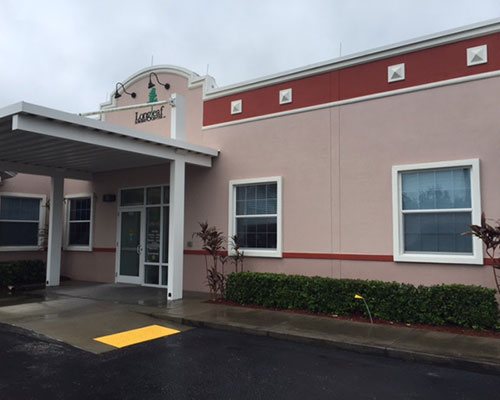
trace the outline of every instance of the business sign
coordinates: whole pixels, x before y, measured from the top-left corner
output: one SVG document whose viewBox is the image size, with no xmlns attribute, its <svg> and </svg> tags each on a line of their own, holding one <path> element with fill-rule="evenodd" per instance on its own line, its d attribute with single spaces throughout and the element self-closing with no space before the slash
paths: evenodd
<svg viewBox="0 0 500 400">
<path fill-rule="evenodd" d="M 162 106 L 156 109 L 151 106 L 151 110 L 143 113 L 135 112 L 135 124 L 143 123 L 165 118 L 164 111 L 165 106 Z M 156 95 L 156 90 L 153 86 L 149 94 L 149 99 L 148 103 L 153 103 L 158 102 L 157 93 Z"/>
</svg>

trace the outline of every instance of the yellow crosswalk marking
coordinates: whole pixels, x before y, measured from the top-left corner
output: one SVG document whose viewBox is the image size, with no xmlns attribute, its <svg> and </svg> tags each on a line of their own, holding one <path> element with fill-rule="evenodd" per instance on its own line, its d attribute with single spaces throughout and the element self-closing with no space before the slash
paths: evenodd
<svg viewBox="0 0 500 400">
<path fill-rule="evenodd" d="M 110 335 L 94 338 L 94 340 L 117 348 L 121 348 L 143 342 L 153 340 L 158 338 L 180 333 L 180 331 L 157 325 L 152 325 L 145 327 L 122 332 Z"/>
</svg>

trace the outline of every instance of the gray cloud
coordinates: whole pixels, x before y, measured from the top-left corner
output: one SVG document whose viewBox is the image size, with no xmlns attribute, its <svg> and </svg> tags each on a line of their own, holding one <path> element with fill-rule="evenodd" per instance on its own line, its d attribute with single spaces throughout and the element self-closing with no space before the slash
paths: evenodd
<svg viewBox="0 0 500 400">
<path fill-rule="evenodd" d="M 390 0 L 368 1 L 311 0 L 229 1 L 225 0 L 201 1 L 162 1 L 158 0 L 130 1 L 44 1 L 3 0 L 0 4 L 0 76 L 0 107 L 22 100 L 74 112 L 93 110 L 113 91 L 115 83 L 126 78 L 137 70 L 150 65 L 152 55 L 156 64 L 175 64 L 204 75 L 209 63 L 209 72 L 222 86 L 338 57 L 340 41 L 343 55 L 365 50 L 480 21 L 500 17 L 500 3 L 496 1 L 432 0 Z"/>
</svg>

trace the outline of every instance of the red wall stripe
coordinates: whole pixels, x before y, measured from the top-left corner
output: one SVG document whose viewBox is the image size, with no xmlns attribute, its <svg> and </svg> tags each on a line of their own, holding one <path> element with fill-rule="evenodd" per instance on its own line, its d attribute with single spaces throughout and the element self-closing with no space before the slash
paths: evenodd
<svg viewBox="0 0 500 400">
<path fill-rule="evenodd" d="M 205 126 L 285 111 L 368 95 L 461 77 L 493 71 L 500 69 L 500 32 L 482 37 L 470 39 L 404 54 L 307 77 L 205 101 L 204 106 L 203 125 Z M 467 67 L 466 62 L 466 48 L 482 45 L 488 45 L 488 63 Z M 404 81 L 387 83 L 387 66 L 405 63 L 406 77 Z M 293 88 L 293 103 L 279 106 L 279 90 Z M 243 113 L 230 115 L 230 102 L 238 99 L 243 100 Z"/>
<path fill-rule="evenodd" d="M 93 250 L 95 252 L 100 252 L 115 253 L 116 251 L 116 249 L 114 248 L 98 248 L 94 247 Z"/>
<path fill-rule="evenodd" d="M 283 252 L 283 258 L 289 258 L 312 259 L 319 259 L 342 260 L 347 260 L 370 261 L 393 261 L 393 255 L 379 255 L 357 254 L 349 254 L 327 253 L 303 253 Z"/>
<path fill-rule="evenodd" d="M 393 262 L 393 255 L 380 255 L 358 254 L 330 253 L 316 253 L 294 252 L 283 252 L 282 258 L 299 259 L 312 259 L 335 260 L 371 261 L 378 261 Z M 201 250 L 184 249 L 184 255 L 208 255 L 208 252 Z M 99 252 L 116 253 L 116 248 L 93 248 L 93 252 Z M 493 261 L 488 258 L 484 258 L 484 265 L 492 265 Z M 219 253 L 222 255 L 227 255 L 227 251 Z"/>
</svg>

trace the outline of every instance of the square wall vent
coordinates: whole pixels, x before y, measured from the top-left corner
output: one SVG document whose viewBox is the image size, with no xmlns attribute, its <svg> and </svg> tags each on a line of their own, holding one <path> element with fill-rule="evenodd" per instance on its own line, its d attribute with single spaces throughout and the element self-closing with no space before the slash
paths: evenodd
<svg viewBox="0 0 500 400">
<path fill-rule="evenodd" d="M 388 83 L 393 82 L 405 80 L 405 65 L 406 64 L 402 63 L 401 64 L 393 65 L 388 67 Z"/>
<path fill-rule="evenodd" d="M 242 113 L 242 100 L 240 99 L 241 100 L 236 100 L 231 102 L 231 114 L 237 114 Z"/>
<path fill-rule="evenodd" d="M 280 90 L 279 95 L 279 104 L 285 104 L 292 103 L 292 90 L 291 88 L 287 88 L 289 89 Z"/>
<path fill-rule="evenodd" d="M 467 49 L 467 66 L 471 66 L 481 64 L 487 63 L 487 45 L 483 45 L 481 46 L 473 47 Z"/>
</svg>

